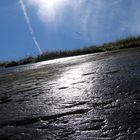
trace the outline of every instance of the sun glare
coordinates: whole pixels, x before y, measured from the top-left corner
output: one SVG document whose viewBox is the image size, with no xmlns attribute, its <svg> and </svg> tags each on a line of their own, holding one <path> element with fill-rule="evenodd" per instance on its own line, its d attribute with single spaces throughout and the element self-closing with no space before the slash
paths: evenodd
<svg viewBox="0 0 140 140">
<path fill-rule="evenodd" d="M 38 8 L 39 12 L 39 13 L 43 18 L 48 17 L 47 21 L 48 20 L 50 20 L 54 19 L 57 12 L 61 10 L 60 9 L 66 2 L 67 1 L 69 0 L 29 0 L 29 3 L 32 5 L 36 6 Z"/>
<path fill-rule="evenodd" d="M 45 0 L 46 4 L 50 7 L 52 7 L 56 5 L 61 3 L 62 0 Z"/>
<path fill-rule="evenodd" d="M 44 5 L 46 7 L 51 10 L 55 8 L 61 4 L 62 0 L 38 0 L 38 4 Z"/>
</svg>

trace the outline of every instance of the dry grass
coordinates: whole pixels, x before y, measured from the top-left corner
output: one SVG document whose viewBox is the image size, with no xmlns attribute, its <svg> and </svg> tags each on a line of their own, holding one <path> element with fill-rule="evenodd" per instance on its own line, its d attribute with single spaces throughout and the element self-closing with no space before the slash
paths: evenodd
<svg viewBox="0 0 140 140">
<path fill-rule="evenodd" d="M 12 61 L 4 62 L 0 62 L 0 67 L 8 67 L 20 65 L 32 63 L 37 62 L 53 59 L 65 57 L 79 55 L 94 53 L 108 51 L 122 49 L 126 48 L 139 47 L 140 45 L 140 37 L 138 36 L 134 37 L 130 37 L 123 39 L 108 43 L 106 43 L 100 46 L 95 46 L 95 45 L 87 47 L 80 49 L 69 51 L 60 51 L 50 52 L 46 52 L 42 54 L 37 56 L 38 57 L 29 57 L 22 59 L 18 61 Z"/>
</svg>

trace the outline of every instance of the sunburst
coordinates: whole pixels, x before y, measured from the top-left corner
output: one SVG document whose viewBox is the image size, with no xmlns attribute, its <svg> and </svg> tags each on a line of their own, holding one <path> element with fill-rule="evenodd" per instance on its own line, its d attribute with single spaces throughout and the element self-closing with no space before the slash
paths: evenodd
<svg viewBox="0 0 140 140">
<path fill-rule="evenodd" d="M 39 8 L 39 12 L 42 16 L 43 14 L 43 17 L 48 17 L 48 20 L 50 20 L 54 19 L 56 14 L 59 10 L 62 5 L 64 5 L 64 3 L 68 0 L 29 0 L 30 4 L 35 6 Z"/>
</svg>

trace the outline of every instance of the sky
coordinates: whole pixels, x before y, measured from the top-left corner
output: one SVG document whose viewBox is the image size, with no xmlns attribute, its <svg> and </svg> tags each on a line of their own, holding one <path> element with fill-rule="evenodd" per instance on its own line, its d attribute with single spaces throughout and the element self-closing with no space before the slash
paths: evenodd
<svg viewBox="0 0 140 140">
<path fill-rule="evenodd" d="M 0 3 L 0 61 L 13 60 L 17 60 L 29 56 L 35 56 L 42 53 L 42 52 L 60 50 L 70 50 L 85 47 L 91 45 L 98 45 L 126 37 L 140 34 L 140 0 L 1 0 Z"/>
</svg>

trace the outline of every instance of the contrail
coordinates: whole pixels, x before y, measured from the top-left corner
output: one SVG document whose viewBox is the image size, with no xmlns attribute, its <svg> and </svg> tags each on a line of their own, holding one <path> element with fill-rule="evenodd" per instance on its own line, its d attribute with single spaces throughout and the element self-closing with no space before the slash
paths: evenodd
<svg viewBox="0 0 140 140">
<path fill-rule="evenodd" d="M 24 3 L 23 0 L 20 0 L 20 4 L 24 15 L 26 21 L 30 32 L 35 45 L 37 48 L 40 54 L 42 54 L 42 51 L 36 38 L 35 34 L 33 30 L 29 16 L 28 16 L 26 8 Z"/>
</svg>

